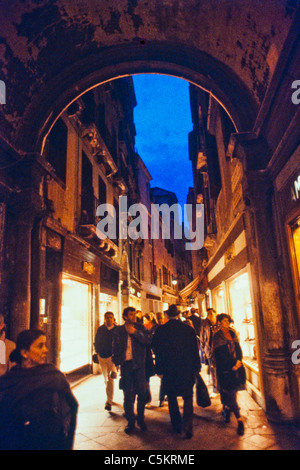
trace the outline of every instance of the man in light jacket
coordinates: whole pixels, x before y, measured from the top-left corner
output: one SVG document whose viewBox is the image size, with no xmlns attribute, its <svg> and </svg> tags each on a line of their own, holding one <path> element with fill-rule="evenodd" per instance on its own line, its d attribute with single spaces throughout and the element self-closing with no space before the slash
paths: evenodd
<svg viewBox="0 0 300 470">
<path fill-rule="evenodd" d="M 107 311 L 104 316 L 104 324 L 98 328 L 95 339 L 95 349 L 98 356 L 99 364 L 102 370 L 103 376 L 106 386 L 106 393 L 107 399 L 105 404 L 105 408 L 107 411 L 111 411 L 113 402 L 114 390 L 114 380 L 117 376 L 117 370 L 112 360 L 112 350 L 113 336 L 116 329 L 115 318 L 113 312 Z"/>
</svg>

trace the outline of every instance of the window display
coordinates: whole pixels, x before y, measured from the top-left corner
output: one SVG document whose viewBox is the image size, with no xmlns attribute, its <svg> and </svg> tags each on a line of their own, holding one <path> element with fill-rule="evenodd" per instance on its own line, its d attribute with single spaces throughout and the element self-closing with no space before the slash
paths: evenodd
<svg viewBox="0 0 300 470">
<path fill-rule="evenodd" d="M 253 315 L 250 292 L 249 277 L 247 271 L 229 282 L 229 293 L 231 309 L 231 314 L 234 321 L 234 327 L 239 335 L 240 342 L 243 352 L 244 360 L 248 359 L 252 361 L 256 361 L 256 348 L 255 333 L 253 319 Z"/>
<path fill-rule="evenodd" d="M 216 311 L 218 314 L 222 313 L 226 313 L 225 298 L 225 292 L 224 288 L 220 286 L 215 291 L 215 307 Z"/>
<path fill-rule="evenodd" d="M 295 260 L 296 264 L 297 276 L 298 286 L 300 290 L 300 216 L 292 226 L 292 233 L 294 253 Z"/>
<path fill-rule="evenodd" d="M 62 287 L 61 327 L 61 337 L 60 368 L 63 373 L 69 373 L 83 366 L 90 363 L 90 333 L 89 329 L 90 307 L 90 285 L 88 284 L 76 281 L 64 275 L 63 274 Z"/>
<path fill-rule="evenodd" d="M 115 318 L 118 324 L 118 298 L 114 296 L 103 293 L 100 293 L 100 303 L 99 307 L 100 313 L 100 324 L 102 325 L 104 322 L 104 314 L 108 311 L 110 311 L 114 313 Z"/>
</svg>

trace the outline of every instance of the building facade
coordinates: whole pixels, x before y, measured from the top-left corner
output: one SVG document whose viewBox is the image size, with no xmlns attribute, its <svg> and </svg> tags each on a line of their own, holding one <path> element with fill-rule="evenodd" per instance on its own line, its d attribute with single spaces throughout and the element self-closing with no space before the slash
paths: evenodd
<svg viewBox="0 0 300 470">
<path fill-rule="evenodd" d="M 238 140 L 232 122 L 220 104 L 207 93 L 191 84 L 190 89 L 193 130 L 189 136 L 190 159 L 193 165 L 194 188 L 190 188 L 189 201 L 205 204 L 205 231 L 204 246 L 199 252 L 193 253 L 193 273 L 199 309 L 204 313 L 211 306 L 219 313 L 230 313 L 241 342 L 247 376 L 247 390 L 262 407 L 271 407 L 276 419 L 281 420 L 284 412 L 296 417 L 299 411 L 297 389 L 299 361 L 292 359 L 293 350 L 297 345 L 297 333 L 299 326 L 299 167 L 300 161 L 298 133 L 293 122 L 290 127 L 287 141 L 290 154 L 283 144 L 284 136 L 278 143 L 275 152 L 278 160 L 273 159 L 268 170 L 260 173 L 246 168 L 246 154 L 256 151 L 262 156 L 265 150 L 263 141 L 251 135 Z M 284 403 L 284 410 L 275 409 L 280 391 L 270 388 L 274 377 L 281 382 L 284 391 L 280 397 Z M 267 319 L 262 313 L 263 307 L 268 311 Z M 266 350 L 266 336 L 271 350 Z"/>
</svg>

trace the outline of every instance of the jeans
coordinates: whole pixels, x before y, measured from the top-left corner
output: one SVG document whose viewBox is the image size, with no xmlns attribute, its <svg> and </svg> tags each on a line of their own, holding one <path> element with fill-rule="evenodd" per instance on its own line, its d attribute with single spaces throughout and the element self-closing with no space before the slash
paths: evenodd
<svg viewBox="0 0 300 470">
<path fill-rule="evenodd" d="M 124 397 L 124 407 L 125 415 L 129 425 L 134 425 L 135 422 L 134 407 L 136 397 L 137 395 L 137 420 L 138 424 L 142 424 L 144 421 L 144 415 L 146 400 L 146 388 L 145 369 L 143 368 L 133 369 L 133 365 L 132 361 L 126 361 L 121 367 L 122 386 Z"/>
<path fill-rule="evenodd" d="M 220 393 L 221 401 L 224 407 L 225 407 L 231 410 L 234 414 L 237 419 L 241 418 L 240 417 L 240 409 L 237 402 L 237 389 L 229 390 L 227 390 L 221 389 Z"/>
</svg>

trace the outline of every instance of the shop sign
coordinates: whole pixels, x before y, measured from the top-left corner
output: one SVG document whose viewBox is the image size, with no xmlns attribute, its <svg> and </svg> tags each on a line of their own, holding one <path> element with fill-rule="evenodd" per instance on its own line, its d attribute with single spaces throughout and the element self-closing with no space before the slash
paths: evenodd
<svg viewBox="0 0 300 470">
<path fill-rule="evenodd" d="M 300 197 L 300 174 L 297 179 L 294 182 L 292 188 L 292 198 L 295 202 L 299 201 Z"/>
<path fill-rule="evenodd" d="M 235 258 L 235 249 L 234 244 L 230 246 L 225 253 L 224 256 L 225 265 L 226 265 Z"/>
<path fill-rule="evenodd" d="M 83 262 L 82 266 L 82 270 L 90 275 L 93 275 L 95 272 L 95 266 L 91 263 L 87 262 Z"/>
</svg>

